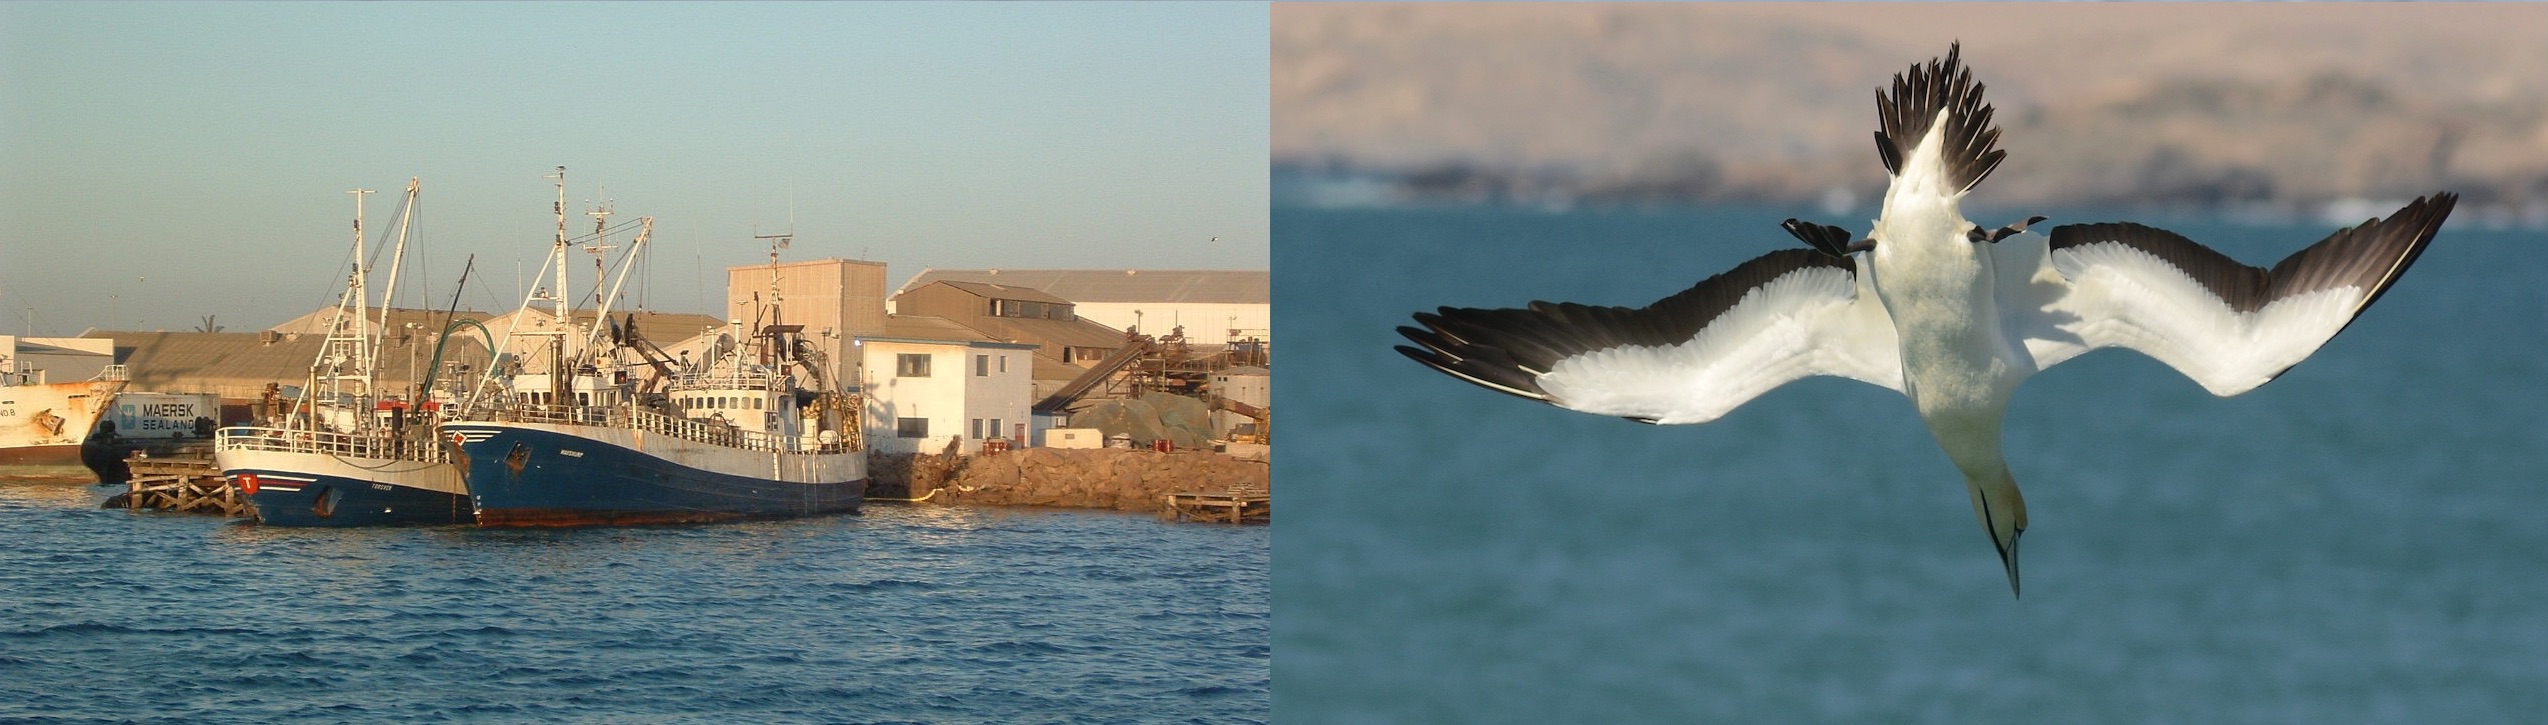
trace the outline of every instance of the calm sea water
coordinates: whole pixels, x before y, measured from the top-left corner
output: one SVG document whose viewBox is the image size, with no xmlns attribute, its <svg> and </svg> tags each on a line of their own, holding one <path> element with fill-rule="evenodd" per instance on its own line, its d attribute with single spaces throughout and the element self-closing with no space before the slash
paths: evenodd
<svg viewBox="0 0 2548 725">
<path fill-rule="evenodd" d="M 731 525 L 537 531 L 417 528 L 302 530 L 236 524 L 214 518 L 96 510 L 88 486 L 0 479 L 0 708 L 0 721 L 284 722 L 404 721 L 737 722 L 1263 722 L 1269 718 L 1268 529 L 1167 523 L 1140 515 L 871 505 L 865 515 Z"/>
<path fill-rule="evenodd" d="M 1711 425 L 1657 427 L 1579 414 L 1485 391 L 1424 369 L 1390 351 L 1409 312 L 1441 305 L 1510 307 L 1537 298 L 1639 306 L 1766 250 L 1796 245 L 1775 224 L 1807 210 L 1770 208 L 1558 213 L 1483 208 L 1343 211 L 1278 208 L 1273 221 L 1286 381 L 1275 404 L 1289 419 L 1281 462 L 1287 499 L 1276 563 L 1277 715 L 1287 722 L 2533 722 L 2548 709 L 2548 273 L 2547 234 L 2451 226 L 2397 287 L 2346 332 L 2276 382 L 2240 397 L 2218 400 L 2157 362 L 2118 350 L 2087 355 L 2030 381 L 2007 418 L 2007 449 L 2033 518 L 2023 548 L 2025 598 L 2014 601 L 1955 472 L 1898 394 L 1856 382 L 1816 378 L 1775 391 Z M 2133 219 L 2177 230 L 2251 263 L 2268 263 L 2332 230 L 2058 209 L 2053 223 Z M 1864 229 L 1866 214 L 1826 220 Z"/>
</svg>

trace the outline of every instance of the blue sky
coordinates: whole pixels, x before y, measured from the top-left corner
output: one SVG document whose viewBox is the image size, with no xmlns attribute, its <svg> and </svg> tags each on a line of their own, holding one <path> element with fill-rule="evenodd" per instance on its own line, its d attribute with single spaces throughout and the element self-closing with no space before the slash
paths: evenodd
<svg viewBox="0 0 2548 725">
<path fill-rule="evenodd" d="M 553 233 L 551 170 L 566 165 L 570 212 L 606 194 L 621 220 L 657 219 L 641 302 L 665 311 L 706 311 L 721 292 L 722 268 L 767 259 L 753 232 L 795 231 L 790 260 L 838 256 L 886 261 L 894 283 L 930 266 L 1267 269 L 1268 8 L 1256 3 L 238 4 L 0 3 L 0 331 L 69 335 L 90 327 L 191 330 L 209 313 L 232 331 L 258 329 L 333 302 L 352 243 L 350 188 L 370 188 L 368 228 L 387 229 L 407 178 L 422 177 L 416 244 L 399 299 L 407 305 L 420 277 L 442 304 L 470 253 L 479 257 L 463 306 L 506 311 L 520 300 L 515 265 L 535 273 Z"/>
</svg>

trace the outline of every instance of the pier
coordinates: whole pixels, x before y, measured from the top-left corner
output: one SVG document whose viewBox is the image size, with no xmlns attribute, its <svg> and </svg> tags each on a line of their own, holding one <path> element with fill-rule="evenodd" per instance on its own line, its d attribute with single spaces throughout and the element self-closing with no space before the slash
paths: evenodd
<svg viewBox="0 0 2548 725">
<path fill-rule="evenodd" d="M 114 495 L 103 504 L 103 508 L 161 512 L 213 514 L 236 518 L 253 516 L 246 499 L 223 474 L 207 454 L 131 459 L 129 465 L 132 473 L 127 492 Z"/>
<path fill-rule="evenodd" d="M 1270 523 L 1270 491 L 1263 487 L 1241 484 L 1219 492 L 1188 492 L 1172 493 L 1165 496 L 1166 509 L 1164 515 L 1175 521 L 1189 520 L 1234 523 Z"/>
</svg>

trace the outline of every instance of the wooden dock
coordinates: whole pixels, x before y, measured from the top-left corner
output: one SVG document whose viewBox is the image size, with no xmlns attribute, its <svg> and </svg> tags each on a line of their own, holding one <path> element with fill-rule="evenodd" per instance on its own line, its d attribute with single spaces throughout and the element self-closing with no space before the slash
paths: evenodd
<svg viewBox="0 0 2548 725">
<path fill-rule="evenodd" d="M 221 515 L 231 517 L 249 517 L 253 514 L 244 496 L 220 471 L 208 454 L 132 459 L 128 462 L 132 473 L 127 492 L 114 495 L 103 504 L 103 508 Z"/>
<path fill-rule="evenodd" d="M 1270 523 L 1271 504 L 1269 490 L 1261 487 L 1241 486 L 1218 492 L 1194 492 L 1167 494 L 1165 515 L 1176 521 L 1190 520 L 1232 523 Z"/>
</svg>

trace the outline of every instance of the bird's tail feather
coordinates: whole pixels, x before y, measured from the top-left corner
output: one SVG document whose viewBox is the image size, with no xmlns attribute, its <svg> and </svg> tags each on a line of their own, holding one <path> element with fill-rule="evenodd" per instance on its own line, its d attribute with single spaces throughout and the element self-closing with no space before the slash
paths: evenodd
<svg viewBox="0 0 2548 725">
<path fill-rule="evenodd" d="M 1916 64 L 1894 77 L 1890 94 L 1880 87 L 1878 94 L 1880 128 L 1874 135 L 1884 166 L 1896 177 L 1902 176 L 1912 153 L 1934 131 L 1945 135 L 1941 148 L 1947 193 L 1965 193 L 1987 177 L 2005 157 L 2005 152 L 1993 149 L 2000 130 L 1991 124 L 1993 108 L 1982 100 L 1985 85 L 1974 82 L 1969 70 L 1960 63 L 1960 43 L 1956 43 L 1944 58 L 1933 60 L 1924 66 Z M 1937 125 L 1941 111 L 1948 116 L 1943 126 Z"/>
</svg>

